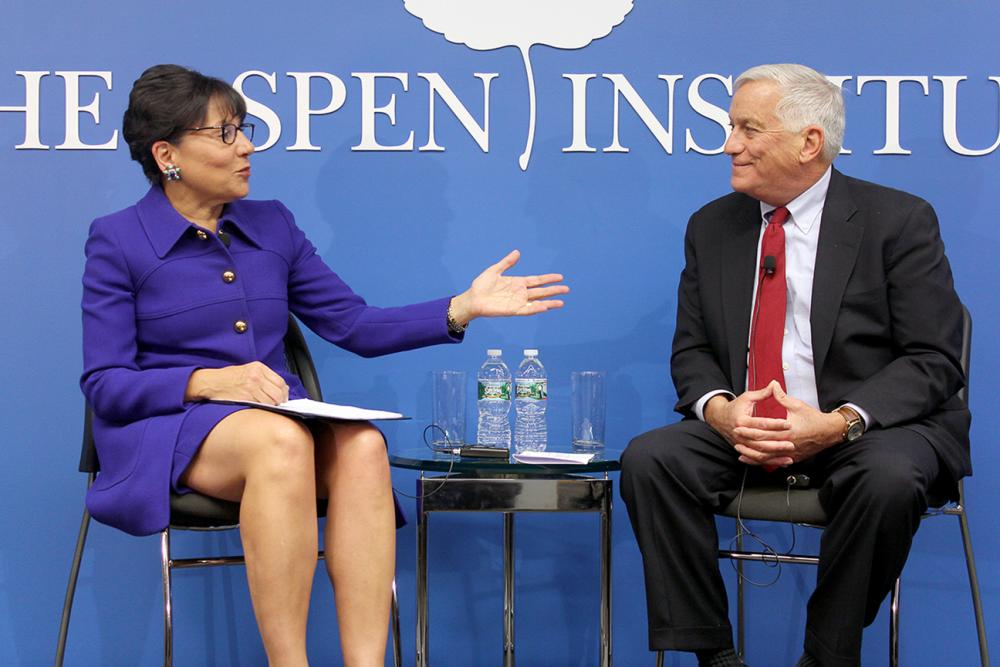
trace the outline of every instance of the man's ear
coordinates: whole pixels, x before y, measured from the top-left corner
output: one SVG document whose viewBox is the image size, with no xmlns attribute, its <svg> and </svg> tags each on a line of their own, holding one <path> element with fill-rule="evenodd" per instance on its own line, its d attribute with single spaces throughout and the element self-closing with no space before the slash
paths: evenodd
<svg viewBox="0 0 1000 667">
<path fill-rule="evenodd" d="M 800 163 L 805 164 L 813 161 L 821 157 L 825 143 L 825 136 L 823 130 L 818 126 L 808 126 L 803 131 L 803 143 L 800 149 L 799 157 Z"/>
</svg>

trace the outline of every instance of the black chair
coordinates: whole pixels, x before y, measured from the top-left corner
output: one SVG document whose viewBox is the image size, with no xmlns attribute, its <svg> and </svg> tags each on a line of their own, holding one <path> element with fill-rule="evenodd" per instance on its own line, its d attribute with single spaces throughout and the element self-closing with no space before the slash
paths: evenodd
<svg viewBox="0 0 1000 667">
<path fill-rule="evenodd" d="M 760 520 L 798 524 L 821 529 L 828 523 L 828 518 L 819 501 L 818 489 L 801 489 L 773 486 L 747 488 L 744 493 L 721 511 L 720 515 L 743 520 Z M 930 509 L 922 517 L 955 516 L 959 520 L 977 628 L 981 666 L 988 667 L 990 663 L 980 593 L 969 529 L 963 483 L 958 482 L 958 499 L 954 501 L 946 497 L 929 498 Z M 743 535 L 738 529 L 735 549 L 719 549 L 719 557 L 737 561 L 737 652 L 741 659 L 745 656 L 745 629 L 743 561 L 800 564 L 819 564 L 818 556 L 744 550 Z M 889 652 L 889 665 L 897 667 L 899 662 L 899 618 L 901 581 L 898 577 L 891 593 Z M 961 364 L 968 381 L 972 323 L 968 309 L 963 309 L 963 338 Z M 661 650 L 657 656 L 657 667 L 663 667 L 663 654 Z M 963 399 L 968 400 L 968 385 L 960 393 Z"/>
<path fill-rule="evenodd" d="M 180 495 L 172 493 L 170 501 L 171 514 L 169 526 L 161 532 L 161 568 L 164 602 L 164 666 L 172 666 L 172 601 L 171 584 L 172 570 L 244 563 L 244 556 L 209 556 L 179 559 L 172 557 L 170 549 L 170 535 L 172 530 L 215 531 L 236 529 L 239 523 L 239 503 L 229 502 L 195 493 Z M 315 400 L 322 400 L 321 390 L 313 361 L 305 340 L 295 319 L 290 315 L 288 329 L 284 340 L 286 362 L 289 370 L 300 378 L 309 396 Z M 55 662 L 56 667 L 62 666 L 76 584 L 91 517 L 85 507 L 71 568 L 60 625 Z M 91 429 L 92 412 L 87 405 L 85 412 L 83 443 L 79 470 L 88 474 L 88 489 L 93 483 L 100 469 Z M 402 665 L 398 608 L 395 581 L 392 582 L 391 613 L 394 664 L 398 667 Z M 326 502 L 317 502 L 317 517 L 325 517 Z M 326 556 L 322 550 L 317 553 L 320 560 Z"/>
</svg>

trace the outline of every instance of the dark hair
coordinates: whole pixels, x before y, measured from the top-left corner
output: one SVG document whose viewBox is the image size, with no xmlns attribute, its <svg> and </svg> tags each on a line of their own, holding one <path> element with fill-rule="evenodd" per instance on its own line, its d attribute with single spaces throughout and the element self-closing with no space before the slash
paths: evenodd
<svg viewBox="0 0 1000 667">
<path fill-rule="evenodd" d="M 242 122 L 246 115 L 246 104 L 241 95 L 226 82 L 178 65 L 164 64 L 150 67 L 135 81 L 129 96 L 129 104 L 123 116 L 123 136 L 129 147 L 132 159 L 139 162 L 148 180 L 154 184 L 160 183 L 161 173 L 151 151 L 152 145 L 158 141 L 176 142 L 186 129 L 199 125 L 205 119 L 211 103 L 218 102 L 224 111 L 236 117 Z"/>
</svg>

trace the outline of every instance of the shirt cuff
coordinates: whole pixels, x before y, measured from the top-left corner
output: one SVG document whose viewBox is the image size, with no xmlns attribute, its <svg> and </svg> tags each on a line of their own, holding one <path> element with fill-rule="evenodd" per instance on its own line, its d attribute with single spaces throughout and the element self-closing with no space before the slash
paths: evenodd
<svg viewBox="0 0 1000 667">
<path fill-rule="evenodd" d="M 693 410 L 697 418 L 701 421 L 705 421 L 704 414 L 704 407 L 710 399 L 717 395 L 723 394 L 728 396 L 732 399 L 735 399 L 735 395 L 726 390 L 715 390 L 704 394 L 694 405 Z"/>
</svg>

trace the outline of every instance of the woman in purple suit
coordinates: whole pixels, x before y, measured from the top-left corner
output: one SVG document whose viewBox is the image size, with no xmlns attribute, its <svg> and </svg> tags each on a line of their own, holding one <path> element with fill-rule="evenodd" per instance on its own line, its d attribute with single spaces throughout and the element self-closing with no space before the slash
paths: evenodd
<svg viewBox="0 0 1000 667">
<path fill-rule="evenodd" d="M 556 297 L 569 291 L 558 274 L 523 277 L 502 275 L 519 260 L 517 250 L 488 268 L 457 296 L 396 308 L 370 307 L 327 267 L 280 201 L 248 201 L 253 125 L 245 123 L 246 107 L 243 98 L 225 82 L 175 65 L 158 65 L 144 72 L 131 91 L 122 134 L 153 187 L 134 206 L 94 221 L 87 241 L 83 301 L 84 370 L 80 384 L 94 412 L 94 434 L 103 470 L 86 498 L 94 518 L 136 535 L 161 531 L 169 521 L 169 491 L 199 493 L 241 503 L 240 527 L 253 606 L 270 664 L 306 665 L 306 621 L 318 539 L 314 499 L 327 497 L 326 565 L 335 590 L 342 649 L 347 666 L 383 665 L 395 548 L 395 513 L 385 446 L 381 433 L 369 423 L 307 424 L 271 412 L 211 402 L 247 400 L 272 404 L 307 396 L 300 382 L 284 368 L 283 343 L 289 311 L 329 342 L 367 357 L 435 344 L 461 342 L 466 325 L 475 317 L 537 314 L 563 305 Z"/>
</svg>

